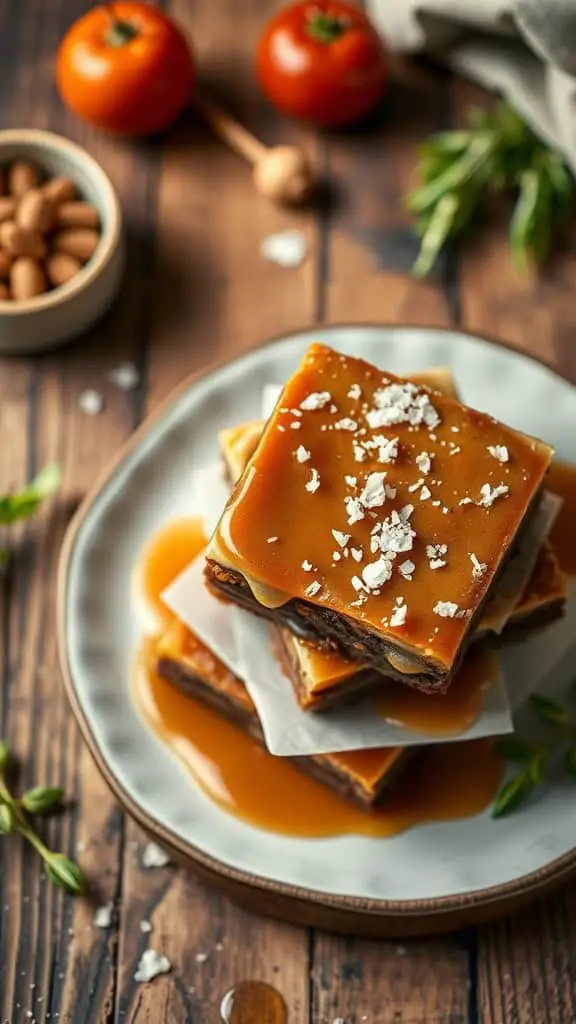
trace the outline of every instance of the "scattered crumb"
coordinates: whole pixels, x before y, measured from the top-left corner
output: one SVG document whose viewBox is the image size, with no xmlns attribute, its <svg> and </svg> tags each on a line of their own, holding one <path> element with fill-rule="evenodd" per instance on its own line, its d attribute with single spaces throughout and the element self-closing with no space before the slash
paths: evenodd
<svg viewBox="0 0 576 1024">
<path fill-rule="evenodd" d="M 148 949 L 143 952 L 133 979 L 138 982 L 150 982 L 160 974 L 169 973 L 172 967 L 170 962 L 164 955 L 158 954 L 154 949 Z"/>
<path fill-rule="evenodd" d="M 206 952 L 200 952 L 195 955 L 195 961 L 200 964 L 204 963 L 207 961 L 209 954 Z"/>
<path fill-rule="evenodd" d="M 139 374 L 135 364 L 129 361 L 125 361 L 110 371 L 107 378 L 120 389 L 126 391 L 132 390 L 139 384 Z"/>
<path fill-rule="evenodd" d="M 151 933 L 152 929 L 152 925 L 150 921 L 146 920 L 142 920 L 140 923 L 140 931 L 145 934 Z"/>
<path fill-rule="evenodd" d="M 81 411 L 87 415 L 94 416 L 98 415 L 103 411 L 104 405 L 104 401 L 102 395 L 97 391 L 93 389 L 85 389 L 80 395 L 78 401 L 78 405 Z"/>
<path fill-rule="evenodd" d="M 159 868 L 167 866 L 170 862 L 170 856 L 154 842 L 149 842 L 142 853 L 142 858 L 141 863 L 143 868 Z"/>
<path fill-rule="evenodd" d="M 108 903 L 98 908 L 95 912 L 93 920 L 96 927 L 106 929 L 110 927 L 112 923 L 113 909 L 113 902 L 109 901 Z"/>
<path fill-rule="evenodd" d="M 290 229 L 270 235 L 261 241 L 260 252 L 262 257 L 285 268 L 296 268 L 302 264 L 307 254 L 307 243 L 305 237 L 300 230 Z"/>
</svg>

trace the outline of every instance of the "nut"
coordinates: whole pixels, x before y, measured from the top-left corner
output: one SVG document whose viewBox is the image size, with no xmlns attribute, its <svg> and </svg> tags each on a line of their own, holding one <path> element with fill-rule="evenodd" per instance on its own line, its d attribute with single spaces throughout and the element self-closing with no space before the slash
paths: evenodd
<svg viewBox="0 0 576 1024">
<path fill-rule="evenodd" d="M 12 263 L 13 262 L 12 257 L 2 250 L 0 250 L 0 280 L 8 280 Z"/>
<path fill-rule="evenodd" d="M 75 183 L 69 178 L 65 177 L 54 177 L 41 186 L 44 194 L 56 204 L 76 199 L 77 191 Z"/>
<path fill-rule="evenodd" d="M 28 256 L 21 256 L 15 260 L 11 268 L 10 285 L 13 298 L 17 301 L 23 301 L 28 300 L 44 293 L 48 287 L 43 270 L 37 261 Z"/>
<path fill-rule="evenodd" d="M 54 213 L 54 201 L 38 188 L 33 188 L 23 195 L 18 206 L 15 219 L 18 226 L 24 229 L 45 233 L 51 226 Z"/>
<path fill-rule="evenodd" d="M 14 218 L 17 207 L 17 201 L 15 197 L 4 196 L 0 198 L 0 223 Z"/>
<path fill-rule="evenodd" d="M 97 209 L 89 203 L 80 201 L 61 202 L 56 211 L 55 222 L 58 227 L 85 227 L 98 229 L 100 225 L 100 218 Z"/>
<path fill-rule="evenodd" d="M 54 288 L 64 284 L 73 278 L 81 271 L 82 267 L 81 263 L 74 257 L 64 252 L 54 252 L 46 258 L 45 267 L 48 279 L 50 283 Z"/>
<path fill-rule="evenodd" d="M 47 252 L 47 247 L 39 232 L 20 227 L 11 220 L 0 225 L 0 244 L 11 256 L 29 256 L 35 259 L 43 259 Z"/>
<path fill-rule="evenodd" d="M 86 263 L 93 255 L 101 238 L 95 229 L 77 227 L 64 229 L 55 233 L 53 237 L 53 247 L 56 252 L 62 252 L 75 257 L 82 263 Z"/>
<path fill-rule="evenodd" d="M 36 166 L 26 161 L 17 161 L 11 165 L 8 175 L 8 187 L 9 191 L 12 196 L 21 197 L 32 188 L 36 188 L 40 183 L 40 172 Z"/>
</svg>

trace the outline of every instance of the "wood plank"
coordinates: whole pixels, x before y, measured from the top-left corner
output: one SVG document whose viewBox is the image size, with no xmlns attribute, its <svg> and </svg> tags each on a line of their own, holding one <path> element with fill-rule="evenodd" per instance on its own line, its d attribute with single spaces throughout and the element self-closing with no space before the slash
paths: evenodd
<svg viewBox="0 0 576 1024">
<path fill-rule="evenodd" d="M 152 332 L 148 351 L 146 409 L 151 411 L 184 376 L 216 359 L 229 358 L 268 336 L 312 321 L 316 307 L 315 222 L 308 214 L 277 209 L 254 194 L 249 168 L 218 141 L 191 115 L 165 142 L 158 196 L 158 227 L 153 282 Z M 217 1021 L 219 1001 L 232 985 L 244 979 L 266 980 L 278 988 L 287 1003 L 290 1024 L 308 1024 L 308 937 L 305 931 L 253 916 L 203 887 L 191 875 L 171 869 L 143 872 L 138 865 L 143 836 L 133 823 L 128 823 L 123 879 L 123 912 L 121 921 L 119 994 L 115 1020 L 178 1024 L 190 1021 Z M 254 93 L 249 59 L 259 28 L 272 4 L 266 0 L 243 5 L 241 39 L 237 28 L 237 9 L 234 1 L 197 0 L 192 11 L 185 0 L 177 0 L 169 9 L 193 34 L 203 76 L 223 102 L 268 142 L 298 136 L 297 130 L 280 128 Z M 266 235 L 291 227 L 304 231 L 311 250 L 308 258 L 300 269 L 284 269 L 261 259 L 260 244 Z M 147 944 L 165 954 L 173 964 L 172 974 L 147 986 L 135 984 L 133 977 L 139 959 Z M 140 932 L 139 921 L 147 914 L 154 926 L 149 936 Z M 209 953 L 205 963 L 196 962 L 197 954 Z"/>
<path fill-rule="evenodd" d="M 74 505 L 132 429 L 138 397 L 120 392 L 107 381 L 106 373 L 122 359 L 136 357 L 141 305 L 138 295 L 141 261 L 147 257 L 147 246 L 133 233 L 136 226 L 148 234 L 153 212 L 147 200 L 154 181 L 155 158 L 107 140 L 81 125 L 63 111 L 53 93 L 53 53 L 65 26 L 86 9 L 78 0 L 70 0 L 64 5 L 31 0 L 25 5 L 9 5 L 1 14 L 11 42 L 10 59 L 2 62 L 2 98 L 6 124 L 51 127 L 79 140 L 99 159 L 119 188 L 131 235 L 127 284 L 114 311 L 89 334 L 61 353 L 26 361 L 4 360 L 0 367 L 1 424 L 11 438 L 1 452 L 3 484 L 19 483 L 52 457 L 60 461 L 64 470 L 60 498 L 21 531 L 23 536 L 5 597 L 11 606 L 3 619 L 3 691 L 5 702 L 2 729 L 22 761 L 22 785 L 42 782 L 62 785 L 75 804 L 65 815 L 41 826 L 50 845 L 78 856 L 89 877 L 98 883 L 92 901 L 73 901 L 47 883 L 36 857 L 13 836 L 0 844 L 3 913 L 0 940 L 0 1020 L 57 1019 L 90 1022 L 109 1020 L 115 992 L 115 930 L 100 932 L 92 923 L 94 905 L 119 895 L 123 819 L 81 742 L 59 680 L 55 644 L 55 576 L 59 545 Z M 80 412 L 77 399 L 85 387 L 97 388 L 105 395 L 105 412 L 96 420 Z"/>
<path fill-rule="evenodd" d="M 444 74 L 398 62 L 393 86 L 382 112 L 366 129 L 329 139 L 328 165 L 337 182 L 335 189 L 344 199 L 334 210 L 326 243 L 325 316 L 327 320 L 449 325 L 458 307 L 451 262 L 445 261 L 438 276 L 430 282 L 420 283 L 406 275 L 418 249 L 402 201 L 414 167 L 414 147 L 421 138 L 441 124 L 448 93 Z M 377 943 L 316 934 L 313 949 L 313 1019 L 330 1021 L 340 1016 L 347 1024 L 363 1020 L 463 1024 L 468 1021 L 469 987 L 469 957 L 467 947 L 455 938 Z"/>
<path fill-rule="evenodd" d="M 573 340 L 573 289 L 576 278 L 576 253 L 563 252 L 538 276 L 520 277 L 511 264 L 507 236 L 507 208 L 505 203 L 459 251 L 462 327 L 507 342 L 522 350 L 554 363 L 560 370 L 576 380 L 576 363 Z M 479 1020 L 484 1024 L 513 1021 L 518 1024 L 540 1021 L 544 1024 L 560 1024 L 576 1019 L 575 995 L 568 965 L 573 962 L 576 927 L 576 904 L 569 889 L 561 894 L 513 917 L 479 928 L 477 938 L 477 995 Z M 453 101 L 456 121 L 461 123 L 465 110 L 471 105 L 489 107 L 495 102 L 478 88 L 464 80 L 456 79 L 453 86 Z"/>
</svg>

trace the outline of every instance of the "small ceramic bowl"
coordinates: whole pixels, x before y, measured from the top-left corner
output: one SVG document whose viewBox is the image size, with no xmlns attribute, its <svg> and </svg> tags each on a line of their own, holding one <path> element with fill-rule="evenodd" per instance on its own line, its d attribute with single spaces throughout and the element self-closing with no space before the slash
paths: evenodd
<svg viewBox="0 0 576 1024">
<path fill-rule="evenodd" d="M 101 240 L 92 258 L 73 279 L 49 292 L 25 301 L 0 301 L 0 354 L 21 354 L 40 351 L 62 344 L 88 329 L 109 307 L 118 290 L 125 261 L 125 249 L 120 204 L 112 184 L 98 163 L 83 149 L 65 138 L 51 132 L 24 129 L 0 131 L 0 167 L 7 165 L 16 159 L 29 160 L 51 177 L 57 175 L 71 178 L 76 184 L 80 195 L 97 208 L 101 221 Z"/>
</svg>

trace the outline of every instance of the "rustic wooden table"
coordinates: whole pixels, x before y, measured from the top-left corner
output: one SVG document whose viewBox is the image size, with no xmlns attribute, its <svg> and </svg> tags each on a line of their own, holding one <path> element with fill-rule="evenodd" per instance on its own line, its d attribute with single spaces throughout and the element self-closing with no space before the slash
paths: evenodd
<svg viewBox="0 0 576 1024">
<path fill-rule="evenodd" d="M 299 140 L 333 185 L 319 212 L 282 213 L 255 197 L 247 167 L 207 133 L 191 114 L 161 145 L 128 145 L 84 128 L 63 110 L 53 88 L 53 56 L 58 40 L 69 23 L 86 8 L 84 0 L 22 0 L 0 6 L 0 92 L 3 125 L 51 128 L 78 140 L 102 163 L 118 187 L 130 232 L 129 266 L 121 298 L 106 320 L 70 348 L 42 357 L 0 362 L 1 484 L 19 484 L 50 459 L 60 460 L 65 475 L 62 498 L 14 536 L 16 553 L 2 590 L 2 663 L 1 730 L 22 760 L 23 783 L 62 784 L 75 803 L 72 811 L 45 828 L 52 845 L 75 853 L 98 888 L 98 901 L 114 900 L 118 916 L 110 931 L 96 929 L 91 904 L 65 897 L 44 879 L 37 859 L 14 836 L 0 842 L 0 1021 L 5 1022 L 200 1024 L 217 1022 L 220 996 L 243 977 L 270 981 L 284 994 L 291 1024 L 347 1023 L 566 1024 L 576 1021 L 576 899 L 570 887 L 531 910 L 463 934 L 409 942 L 369 942 L 306 931 L 250 915 L 175 867 L 144 871 L 139 864 L 145 838 L 117 807 L 81 742 L 60 681 L 55 644 L 55 577 L 59 548 L 72 507 L 134 428 L 184 376 L 212 359 L 233 355 L 270 335 L 315 322 L 349 320 L 452 325 L 498 337 L 553 362 L 576 379 L 575 309 L 576 253 L 565 253 L 536 283 L 518 279 L 509 266 L 504 230 L 495 221 L 459 253 L 449 254 L 433 281 L 418 284 L 406 274 L 416 250 L 401 200 L 414 165 L 414 146 L 427 132 L 457 120 L 470 100 L 485 101 L 472 87 L 428 66 L 398 66 L 384 107 L 369 127 L 323 139 L 282 122 L 260 101 L 253 83 L 251 56 L 258 31 L 274 1 L 174 0 L 170 9 L 192 31 L 205 80 L 265 141 Z M 305 233 L 310 254 L 300 269 L 287 269 L 263 261 L 258 250 L 265 235 L 293 226 Z M 174 964 L 172 974 L 146 986 L 135 983 L 133 973 L 146 939 L 138 925 L 151 919 L 156 943 Z M 123 360 L 135 361 L 141 385 L 129 394 L 108 383 L 107 372 Z M 102 392 L 106 409 L 95 419 L 82 413 L 77 400 L 85 387 Z"/>
</svg>

